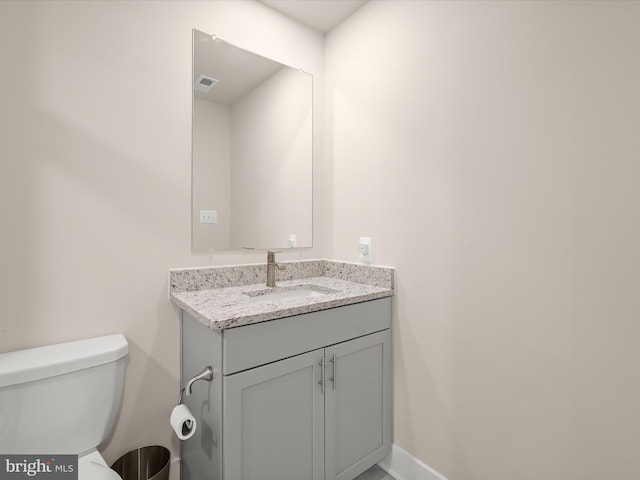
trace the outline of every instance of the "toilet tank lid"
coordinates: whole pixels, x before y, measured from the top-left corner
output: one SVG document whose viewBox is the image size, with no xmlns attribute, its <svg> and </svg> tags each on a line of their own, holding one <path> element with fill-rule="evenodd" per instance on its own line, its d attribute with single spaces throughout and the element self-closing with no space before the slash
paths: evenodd
<svg viewBox="0 0 640 480">
<path fill-rule="evenodd" d="M 84 369 L 118 360 L 128 354 L 128 344 L 124 335 L 120 334 L 109 335 L 10 352 L 0 354 L 0 387 L 29 382 Z"/>
</svg>

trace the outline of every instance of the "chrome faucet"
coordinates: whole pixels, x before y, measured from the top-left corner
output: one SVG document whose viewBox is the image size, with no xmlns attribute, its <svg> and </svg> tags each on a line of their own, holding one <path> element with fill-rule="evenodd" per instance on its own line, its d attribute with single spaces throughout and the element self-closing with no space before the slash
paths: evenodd
<svg viewBox="0 0 640 480">
<path fill-rule="evenodd" d="M 275 262 L 275 253 L 279 253 L 274 251 L 267 251 L 267 281 L 266 286 L 273 288 L 275 287 L 275 269 L 282 270 L 286 269 L 286 266 Z"/>
</svg>

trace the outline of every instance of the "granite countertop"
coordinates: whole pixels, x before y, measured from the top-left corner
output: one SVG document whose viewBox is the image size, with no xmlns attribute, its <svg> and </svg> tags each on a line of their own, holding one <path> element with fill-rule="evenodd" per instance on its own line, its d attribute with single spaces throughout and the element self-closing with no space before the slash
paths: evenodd
<svg viewBox="0 0 640 480">
<path fill-rule="evenodd" d="M 265 286 L 266 264 L 260 264 L 188 269 L 172 269 L 169 273 L 169 289 L 171 301 L 213 330 L 220 330 L 367 301 L 393 295 L 394 268 L 371 266 L 325 260 L 306 260 L 297 262 L 279 262 L 286 266 L 286 270 L 276 271 L 276 288 L 272 289 Z"/>
</svg>

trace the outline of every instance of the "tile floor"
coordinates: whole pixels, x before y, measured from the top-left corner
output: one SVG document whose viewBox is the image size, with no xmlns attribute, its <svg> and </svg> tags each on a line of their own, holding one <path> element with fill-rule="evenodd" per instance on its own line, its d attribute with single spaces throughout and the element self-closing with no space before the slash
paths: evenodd
<svg viewBox="0 0 640 480">
<path fill-rule="evenodd" d="M 355 480 L 395 480 L 391 476 L 386 473 L 383 469 L 376 465 L 374 466 L 354 479 Z"/>
</svg>

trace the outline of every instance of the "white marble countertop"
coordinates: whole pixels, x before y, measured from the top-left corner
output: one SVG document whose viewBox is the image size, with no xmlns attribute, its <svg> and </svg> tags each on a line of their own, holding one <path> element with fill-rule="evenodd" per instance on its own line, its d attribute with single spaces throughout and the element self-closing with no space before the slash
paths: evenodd
<svg viewBox="0 0 640 480">
<path fill-rule="evenodd" d="M 315 265 L 310 270 L 315 276 L 276 281 L 276 289 L 270 289 L 263 283 L 256 283 L 218 288 L 207 288 L 208 285 L 193 281 L 193 274 L 202 279 L 205 274 L 211 276 L 211 269 L 218 277 L 224 273 L 224 268 L 173 270 L 176 279 L 170 279 L 170 297 L 171 301 L 213 330 L 221 330 L 296 315 L 392 296 L 393 292 L 393 269 L 386 267 L 367 267 L 323 260 L 320 269 Z M 320 290 L 319 294 L 309 297 L 271 297 L 259 294 L 264 292 L 275 293 L 288 292 L 307 289 Z M 236 272 L 241 267 L 228 267 L 227 272 Z M 332 273 L 343 277 L 326 276 Z M 294 267 L 301 262 L 291 262 Z M 255 265 L 245 267 L 256 269 Z M 346 278 L 351 278 L 359 281 L 351 281 Z M 323 275 L 316 275 L 320 271 Z M 191 277 L 186 279 L 185 274 Z"/>
</svg>

